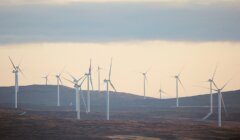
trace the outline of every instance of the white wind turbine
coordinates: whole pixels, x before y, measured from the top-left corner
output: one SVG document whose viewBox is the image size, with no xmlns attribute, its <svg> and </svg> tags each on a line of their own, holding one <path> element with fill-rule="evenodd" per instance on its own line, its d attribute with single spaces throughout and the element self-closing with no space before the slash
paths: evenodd
<svg viewBox="0 0 240 140">
<path fill-rule="evenodd" d="M 179 93 L 178 88 L 178 81 L 180 83 L 183 88 L 184 89 L 185 89 L 180 79 L 181 72 L 177 75 L 173 76 L 176 80 L 176 107 L 179 107 L 179 94 L 178 91 Z"/>
<path fill-rule="evenodd" d="M 116 90 L 114 86 L 111 81 L 111 74 L 112 62 L 112 58 L 111 60 L 109 72 L 108 79 L 104 79 L 104 83 L 106 84 L 106 93 L 107 91 L 106 98 L 106 103 L 107 101 L 106 110 L 106 117 L 108 121 L 109 119 L 109 105 L 110 107 L 109 102 L 109 83 L 110 85 L 116 93 Z"/>
<path fill-rule="evenodd" d="M 63 69 L 59 74 L 55 75 L 57 79 L 57 106 L 60 106 L 60 82 L 62 84 L 61 76 L 64 69 L 63 67 Z"/>
<path fill-rule="evenodd" d="M 41 78 L 45 79 L 45 85 L 48 85 L 48 76 L 50 75 L 47 75 Z"/>
<path fill-rule="evenodd" d="M 98 92 L 100 93 L 101 90 L 100 85 L 101 77 L 100 76 L 100 72 L 102 69 L 102 68 L 98 66 L 97 73 L 98 71 Z"/>
<path fill-rule="evenodd" d="M 20 67 L 20 64 L 16 66 L 14 64 L 11 58 L 9 56 L 9 60 L 10 60 L 13 67 L 13 69 L 12 73 L 16 74 L 15 75 L 15 108 L 19 107 L 18 106 L 18 98 L 19 84 L 18 72 L 22 73 L 22 75 L 24 75 Z"/>
<path fill-rule="evenodd" d="M 92 73 L 91 58 L 90 60 L 90 64 L 89 68 L 88 73 L 85 74 L 85 75 L 87 78 L 87 113 L 91 112 L 90 111 L 90 100 L 91 102 L 90 95 L 90 84 L 91 86 L 93 91 Z"/>
<path fill-rule="evenodd" d="M 83 83 L 86 78 L 85 75 L 78 79 L 77 79 L 70 74 L 69 74 L 72 78 L 73 80 L 72 81 L 63 77 L 63 78 L 73 84 L 76 92 L 76 105 L 77 119 L 80 119 L 80 96 L 81 98 L 79 91 L 80 90 Z M 83 79 L 80 84 L 78 84 L 81 79 Z"/>
<path fill-rule="evenodd" d="M 147 75 L 148 71 L 140 73 L 143 75 L 143 91 L 144 99 L 146 99 L 146 95 L 145 97 L 146 93 L 146 87 Z"/>
<path fill-rule="evenodd" d="M 210 86 L 209 84 L 210 88 L 209 86 L 210 92 L 210 112 L 202 119 L 205 120 L 212 115 L 213 111 L 213 97 L 212 90 L 213 92 L 212 86 L 214 81 L 215 73 L 216 75 L 217 66 L 216 66 L 212 77 L 210 79 L 209 78 L 207 82 L 209 82 Z"/>
<path fill-rule="evenodd" d="M 222 119 L 221 114 L 222 116 L 222 109 L 221 111 L 222 107 L 222 103 L 223 104 L 224 110 L 227 115 L 227 112 L 224 101 L 222 95 L 222 91 L 230 81 L 230 80 L 224 84 L 221 88 L 218 88 L 218 87 L 213 80 L 213 83 L 216 88 L 215 92 L 216 90 L 218 93 L 218 127 L 221 127 L 222 125 Z"/>
</svg>

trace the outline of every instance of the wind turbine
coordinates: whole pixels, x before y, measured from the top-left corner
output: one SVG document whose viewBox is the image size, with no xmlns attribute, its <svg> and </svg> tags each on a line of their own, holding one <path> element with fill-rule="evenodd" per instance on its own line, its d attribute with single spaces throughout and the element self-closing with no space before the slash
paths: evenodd
<svg viewBox="0 0 240 140">
<path fill-rule="evenodd" d="M 15 108 L 19 107 L 18 106 L 18 97 L 19 85 L 19 81 L 18 72 L 22 73 L 22 75 L 24 75 L 20 67 L 20 62 L 19 65 L 15 66 L 11 58 L 9 56 L 9 59 L 13 67 L 13 69 L 12 73 L 16 74 L 15 75 Z"/>
<path fill-rule="evenodd" d="M 111 60 L 109 72 L 108 79 L 104 79 L 104 83 L 106 84 L 106 93 L 107 91 L 106 100 L 107 103 L 106 108 L 106 117 L 108 121 L 109 119 L 109 83 L 110 85 L 116 93 L 116 90 L 114 86 L 111 81 L 111 74 L 112 62 L 112 58 Z"/>
<path fill-rule="evenodd" d="M 180 83 L 183 88 L 184 89 L 185 89 L 180 79 L 181 71 L 180 73 L 174 76 L 174 77 L 176 80 L 176 107 L 179 107 L 179 99 L 178 86 L 178 81 Z"/>
<path fill-rule="evenodd" d="M 77 119 L 80 119 L 80 99 L 79 90 L 80 90 L 83 83 L 86 78 L 85 75 L 78 79 L 77 79 L 70 74 L 69 74 L 72 78 L 73 80 L 72 81 L 68 79 L 64 78 L 66 80 L 73 84 L 76 92 L 76 105 Z M 78 84 L 81 79 L 83 79 L 80 84 Z"/>
<path fill-rule="evenodd" d="M 166 94 L 166 92 L 162 90 L 161 86 L 159 90 L 160 91 L 158 91 L 160 95 L 159 99 L 161 100 L 162 98 L 162 94 Z"/>
<path fill-rule="evenodd" d="M 100 84 L 101 78 L 100 80 L 101 76 L 100 78 L 100 72 L 102 69 L 102 68 L 98 66 L 97 73 L 98 71 L 98 90 L 99 94 L 101 89 L 100 88 Z"/>
<path fill-rule="evenodd" d="M 143 76 L 143 89 L 144 99 L 146 99 L 145 95 L 146 93 L 146 87 L 147 75 L 148 71 L 141 73 Z"/>
<path fill-rule="evenodd" d="M 85 75 L 87 78 L 87 113 L 91 112 L 90 111 L 90 84 L 92 88 L 93 91 L 92 75 L 92 71 L 91 60 L 90 58 L 90 64 L 88 72 L 89 73 L 85 73 Z"/>
<path fill-rule="evenodd" d="M 230 81 L 230 80 L 224 84 L 221 88 L 218 88 L 218 87 L 213 80 L 213 83 L 216 88 L 215 92 L 216 90 L 218 93 L 218 127 L 221 127 L 222 125 L 222 118 L 221 116 L 222 112 L 221 114 L 222 110 L 221 112 L 222 107 L 221 109 L 222 103 L 226 114 L 227 114 L 227 112 L 224 101 L 222 95 L 222 91 Z"/>
<path fill-rule="evenodd" d="M 57 79 L 57 106 L 60 106 L 60 82 L 62 84 L 61 76 L 64 69 L 63 67 L 63 70 L 59 73 L 56 75 L 55 75 Z"/>
<path fill-rule="evenodd" d="M 205 120 L 212 115 L 213 111 L 213 99 L 212 90 L 213 92 L 212 86 L 214 81 L 215 73 L 216 75 L 217 66 L 216 66 L 213 74 L 211 78 L 206 81 L 209 82 L 210 86 L 209 84 L 210 88 L 209 86 L 210 92 L 210 112 L 202 119 Z"/>
<path fill-rule="evenodd" d="M 41 77 L 45 79 L 45 85 L 48 85 L 48 76 L 50 75 L 45 75 L 47 76 Z"/>
</svg>

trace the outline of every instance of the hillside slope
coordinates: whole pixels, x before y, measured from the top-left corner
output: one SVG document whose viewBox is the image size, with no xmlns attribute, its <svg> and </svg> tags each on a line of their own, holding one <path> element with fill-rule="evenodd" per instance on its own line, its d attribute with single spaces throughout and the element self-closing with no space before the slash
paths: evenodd
<svg viewBox="0 0 240 140">
<path fill-rule="evenodd" d="M 148 107 L 149 110 L 164 107 L 175 107 L 175 99 L 165 99 L 161 100 L 154 98 L 148 98 L 144 100 L 142 96 L 135 95 L 128 93 L 114 93 L 110 92 L 110 97 L 111 109 L 118 109 L 120 110 L 124 108 L 124 110 L 137 108 L 139 109 L 143 107 Z M 54 85 L 44 86 L 46 85 L 31 85 L 27 86 L 21 86 L 19 89 L 19 106 L 27 104 L 47 106 L 55 106 L 57 102 L 57 87 Z M 180 106 L 209 106 L 209 95 L 197 95 L 199 96 L 186 97 L 180 98 L 179 103 L 180 101 Z M 61 86 L 60 89 L 60 96 L 61 106 L 67 106 L 75 104 L 75 90 L 69 87 Z M 0 105 L 13 106 L 14 102 L 14 87 L 0 87 Z M 224 92 L 223 95 L 224 100 L 227 107 L 240 107 L 240 90 L 235 91 Z M 92 106 L 95 106 L 95 109 L 101 110 L 105 108 L 106 102 L 106 93 L 104 92 L 99 93 L 94 90 L 91 94 L 91 102 Z M 214 106 L 218 105 L 217 104 L 217 94 L 214 94 Z M 82 95 L 86 101 L 86 96 L 87 92 L 82 90 Z M 81 105 L 85 106 L 82 99 Z"/>
</svg>

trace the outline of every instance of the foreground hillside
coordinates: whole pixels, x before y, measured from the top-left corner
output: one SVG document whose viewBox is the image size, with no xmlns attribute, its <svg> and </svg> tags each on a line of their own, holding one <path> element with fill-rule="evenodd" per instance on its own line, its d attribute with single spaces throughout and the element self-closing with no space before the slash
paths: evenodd
<svg viewBox="0 0 240 140">
<path fill-rule="evenodd" d="M 34 114 L 19 115 L 20 112 L 25 110 L 0 109 L 0 139 L 9 140 L 22 140 L 29 139 L 40 140 L 44 139 L 59 140 L 65 140 L 69 139 L 73 140 L 82 139 L 114 139 L 118 140 L 133 139 L 147 139 L 151 140 L 164 139 L 224 139 L 240 139 L 240 123 L 225 122 L 223 128 L 217 128 L 215 123 L 211 122 L 205 123 L 205 122 L 188 119 L 165 119 L 156 121 L 152 120 L 134 121 L 130 120 L 126 121 L 118 120 L 107 121 L 87 120 L 79 121 L 75 119 L 66 119 L 51 117 L 41 116 Z"/>
</svg>

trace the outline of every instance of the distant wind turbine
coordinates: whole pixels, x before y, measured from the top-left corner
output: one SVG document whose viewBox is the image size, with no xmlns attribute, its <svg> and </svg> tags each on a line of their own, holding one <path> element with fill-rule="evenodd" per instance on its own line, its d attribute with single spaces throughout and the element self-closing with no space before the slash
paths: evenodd
<svg viewBox="0 0 240 140">
<path fill-rule="evenodd" d="M 179 93 L 178 89 L 179 91 L 178 86 L 178 81 L 180 83 L 183 88 L 184 89 L 185 89 L 180 79 L 181 71 L 180 73 L 174 76 L 174 77 L 176 80 L 176 107 L 179 107 L 179 94 L 178 91 Z"/>
<path fill-rule="evenodd" d="M 90 64 L 89 68 L 88 73 L 85 74 L 85 75 L 87 78 L 87 113 L 90 113 L 90 100 L 91 102 L 90 95 L 90 84 L 91 86 L 93 91 L 92 73 L 91 58 L 90 60 Z"/>
<path fill-rule="evenodd" d="M 61 76 L 63 71 L 64 71 L 64 67 L 61 72 L 56 75 L 55 74 L 57 81 L 57 106 L 60 106 L 60 82 L 62 84 Z"/>
<path fill-rule="evenodd" d="M 144 99 L 146 99 L 146 87 L 147 75 L 148 71 L 140 73 L 143 75 L 143 91 Z"/>
<path fill-rule="evenodd" d="M 109 72 L 108 79 L 104 79 L 104 83 L 106 84 L 106 93 L 107 91 L 106 98 L 106 103 L 107 101 L 106 110 L 106 117 L 108 121 L 109 119 L 109 105 L 110 107 L 109 100 L 109 83 L 110 85 L 116 93 L 116 90 L 114 86 L 111 81 L 111 76 L 112 62 L 112 58 L 111 60 Z"/>
<path fill-rule="evenodd" d="M 13 67 L 13 69 L 12 73 L 16 74 L 15 75 L 15 108 L 19 107 L 18 106 L 18 97 L 19 85 L 19 81 L 18 72 L 19 72 L 23 75 L 24 75 L 20 67 L 20 62 L 16 67 L 14 64 L 11 58 L 9 56 L 9 59 Z"/>
<path fill-rule="evenodd" d="M 41 78 L 45 79 L 45 85 L 48 85 L 48 76 L 50 75 L 47 75 Z"/>
<path fill-rule="evenodd" d="M 207 80 L 209 81 L 206 82 L 209 82 L 210 86 L 209 84 L 210 88 L 209 86 L 210 92 L 210 112 L 202 119 L 205 120 L 212 115 L 213 111 L 213 99 L 212 90 L 213 92 L 212 86 L 214 81 L 215 73 L 216 75 L 217 66 L 216 66 L 213 74 L 211 78 Z"/>
<path fill-rule="evenodd" d="M 162 90 L 161 86 L 158 92 L 159 92 L 159 97 L 160 101 L 162 98 L 162 94 L 166 94 L 166 92 Z"/>
<path fill-rule="evenodd" d="M 73 84 L 76 92 L 76 105 L 77 119 L 80 119 L 80 95 L 79 91 L 83 83 L 86 78 L 85 75 L 78 79 L 77 79 L 70 74 L 69 73 L 70 77 L 71 75 L 72 81 L 63 77 L 63 78 Z M 80 84 L 78 84 L 81 79 L 83 79 Z"/>
</svg>

